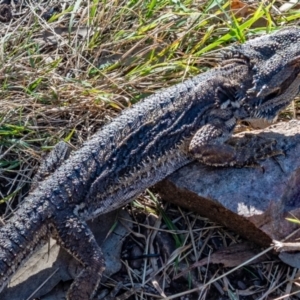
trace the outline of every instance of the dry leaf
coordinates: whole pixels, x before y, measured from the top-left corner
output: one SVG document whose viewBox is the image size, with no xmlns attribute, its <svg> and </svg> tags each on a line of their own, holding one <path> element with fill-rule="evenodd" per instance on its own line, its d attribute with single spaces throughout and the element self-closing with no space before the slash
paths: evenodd
<svg viewBox="0 0 300 300">
<path fill-rule="evenodd" d="M 231 12 L 235 15 L 235 17 L 239 18 L 240 17 L 245 18 L 252 14 L 254 10 L 253 8 L 252 8 L 247 4 L 241 1 L 237 0 L 234 0 L 230 1 L 230 8 Z"/>
</svg>

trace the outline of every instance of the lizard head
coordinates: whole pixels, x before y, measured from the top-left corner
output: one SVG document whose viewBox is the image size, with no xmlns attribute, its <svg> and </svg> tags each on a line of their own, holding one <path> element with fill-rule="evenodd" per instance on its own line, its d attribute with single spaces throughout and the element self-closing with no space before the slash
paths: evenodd
<svg viewBox="0 0 300 300">
<path fill-rule="evenodd" d="M 253 96 L 253 89 L 249 89 L 247 97 L 250 100 L 249 103 L 252 107 L 251 114 L 253 118 L 261 118 L 265 119 L 269 121 L 273 121 L 277 117 L 278 113 L 289 105 L 299 92 L 300 82 L 300 56 L 297 57 L 288 64 L 280 71 L 274 77 L 271 81 L 270 86 L 264 84 L 257 94 Z M 278 87 L 271 85 L 273 82 L 278 82 Z"/>
<path fill-rule="evenodd" d="M 244 58 L 248 60 L 251 66 L 253 73 L 253 86 L 247 90 L 245 100 L 249 106 L 251 113 L 251 117 L 256 118 L 262 118 L 270 121 L 274 119 L 280 111 L 286 107 L 295 97 L 299 93 L 300 79 L 300 28 L 294 27 L 289 27 L 270 34 L 249 41 L 244 44 L 233 47 L 230 53 L 231 57 L 235 57 Z"/>
</svg>

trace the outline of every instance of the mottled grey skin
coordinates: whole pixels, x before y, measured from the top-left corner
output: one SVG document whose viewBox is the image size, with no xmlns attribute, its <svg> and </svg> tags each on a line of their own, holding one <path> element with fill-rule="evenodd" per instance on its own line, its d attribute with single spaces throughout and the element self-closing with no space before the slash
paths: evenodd
<svg viewBox="0 0 300 300">
<path fill-rule="evenodd" d="M 291 102 L 298 92 L 299 78 L 300 30 L 296 28 L 289 28 L 267 36 L 252 40 L 240 46 L 234 47 L 224 59 L 221 66 L 177 85 L 160 91 L 125 111 L 111 123 L 105 126 L 59 167 L 41 182 L 35 181 L 35 188 L 28 196 L 20 208 L 4 227 L 0 228 L 0 291 L 5 286 L 18 267 L 40 246 L 46 242 L 49 236 L 54 237 L 58 243 L 82 263 L 83 269 L 70 288 L 67 298 L 75 300 L 92 298 L 100 281 L 104 266 L 101 251 L 85 221 L 122 206 L 148 187 L 154 184 L 184 165 L 196 159 L 208 165 L 223 166 L 235 165 L 241 166 L 252 161 L 253 157 L 243 148 L 235 149 L 223 143 L 231 136 L 237 120 L 264 118 L 272 119 Z"/>
</svg>

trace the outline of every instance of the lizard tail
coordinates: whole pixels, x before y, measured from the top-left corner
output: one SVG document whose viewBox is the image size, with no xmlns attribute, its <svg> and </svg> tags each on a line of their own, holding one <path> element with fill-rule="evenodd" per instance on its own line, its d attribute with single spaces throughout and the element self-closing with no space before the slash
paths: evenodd
<svg viewBox="0 0 300 300">
<path fill-rule="evenodd" d="M 17 211 L 15 215 L 11 218 L 7 224 L 0 228 L 0 292 L 3 290 L 12 276 L 26 260 L 26 258 L 35 251 L 47 241 L 49 234 L 49 230 L 46 222 L 41 222 L 41 217 L 43 217 L 31 208 L 31 209 L 22 210 L 22 215 Z"/>
</svg>

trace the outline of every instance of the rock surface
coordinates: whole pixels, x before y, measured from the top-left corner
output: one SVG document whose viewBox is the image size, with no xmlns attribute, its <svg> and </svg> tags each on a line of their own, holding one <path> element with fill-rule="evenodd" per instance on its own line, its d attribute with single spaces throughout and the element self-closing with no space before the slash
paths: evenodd
<svg viewBox="0 0 300 300">
<path fill-rule="evenodd" d="M 157 185 L 156 189 L 164 199 L 175 204 L 200 213 L 200 214 L 226 226 L 243 236 L 263 246 L 269 246 L 273 238 L 279 240 L 284 238 L 299 226 L 286 220 L 286 217 L 295 217 L 300 218 L 300 121 L 293 120 L 289 122 L 279 123 L 264 130 L 257 130 L 250 133 L 269 139 L 277 140 L 276 148 L 283 150 L 285 154 L 264 160 L 259 163 L 261 167 L 231 168 L 216 168 L 204 166 L 196 162 L 181 169 Z M 238 134 L 236 136 L 245 139 L 244 134 Z M 295 235 L 292 240 L 298 237 Z"/>
</svg>

